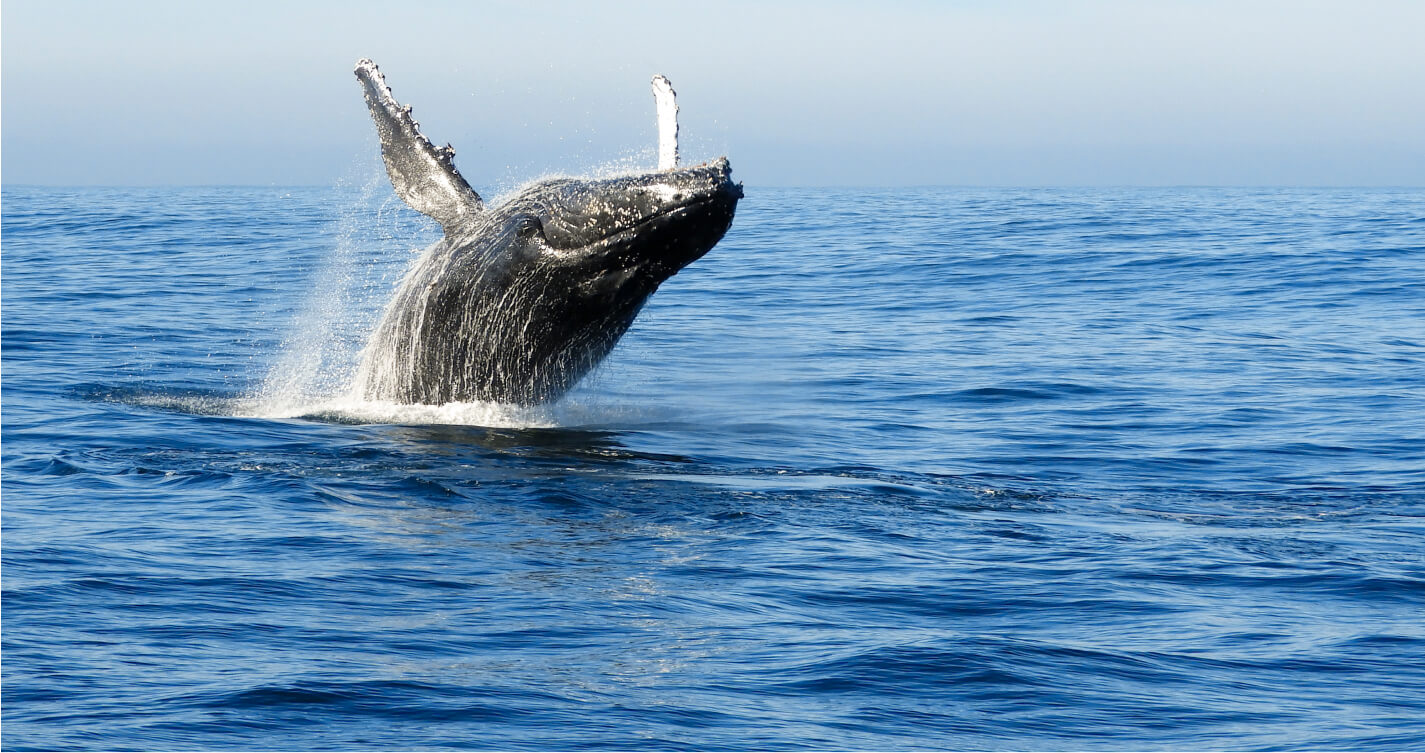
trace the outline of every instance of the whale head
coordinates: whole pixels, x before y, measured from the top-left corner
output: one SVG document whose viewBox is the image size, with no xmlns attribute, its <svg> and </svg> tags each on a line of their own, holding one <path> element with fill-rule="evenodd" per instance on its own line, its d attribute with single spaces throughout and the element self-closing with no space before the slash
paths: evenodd
<svg viewBox="0 0 1425 753">
<path fill-rule="evenodd" d="M 511 266 L 546 269 L 550 276 L 561 277 L 571 298 L 594 298 L 600 305 L 627 304 L 614 299 L 651 293 L 659 284 L 705 254 L 720 240 L 730 226 L 743 187 L 732 181 L 730 163 L 723 157 L 710 165 L 601 180 L 554 179 L 531 186 L 492 213 L 491 222 L 500 224 L 498 231 L 478 230 L 468 247 L 477 254 L 484 254 L 479 236 L 496 239 Z"/>
</svg>

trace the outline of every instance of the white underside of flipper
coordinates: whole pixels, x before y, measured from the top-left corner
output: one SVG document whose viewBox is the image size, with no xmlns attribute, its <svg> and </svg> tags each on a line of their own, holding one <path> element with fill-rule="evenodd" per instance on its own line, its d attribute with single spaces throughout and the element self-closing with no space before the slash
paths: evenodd
<svg viewBox="0 0 1425 753">
<path fill-rule="evenodd" d="M 678 147 L 678 132 L 676 95 L 669 80 L 661 74 L 653 76 L 652 87 L 656 104 L 659 138 L 658 170 L 668 170 L 677 169 L 679 160 Z"/>
<path fill-rule="evenodd" d="M 398 196 L 412 208 L 438 221 L 448 231 L 458 228 L 483 209 L 483 202 L 456 169 L 453 161 L 454 149 L 449 145 L 437 147 L 422 133 L 409 108 L 397 102 L 378 67 L 369 58 L 357 61 L 355 74 L 362 85 L 365 98 L 379 134 L 383 158 L 392 184 Z"/>
</svg>

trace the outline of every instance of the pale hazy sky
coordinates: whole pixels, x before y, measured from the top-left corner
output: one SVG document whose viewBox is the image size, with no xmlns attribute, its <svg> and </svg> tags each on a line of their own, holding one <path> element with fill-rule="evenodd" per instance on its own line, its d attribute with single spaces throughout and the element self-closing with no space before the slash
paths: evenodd
<svg viewBox="0 0 1425 753">
<path fill-rule="evenodd" d="M 624 160 L 653 166 L 656 135 L 649 77 L 664 72 L 679 91 L 684 156 L 698 159 L 727 154 L 747 185 L 1175 185 L 1425 185 L 1425 1 L 1255 2 L 1178 1 L 1024 2 L 620 2 L 264 2 L 5 0 L 0 10 L 3 117 L 0 179 L 11 184 L 330 184 L 371 175 L 377 146 L 351 69 L 357 57 L 372 56 L 433 139 L 457 146 L 457 165 L 478 190 L 510 185 L 549 171 L 581 173 Z"/>
</svg>

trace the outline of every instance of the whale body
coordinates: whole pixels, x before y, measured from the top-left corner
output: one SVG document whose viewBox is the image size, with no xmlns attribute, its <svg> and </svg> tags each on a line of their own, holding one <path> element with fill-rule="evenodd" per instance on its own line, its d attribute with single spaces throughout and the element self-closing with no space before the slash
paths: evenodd
<svg viewBox="0 0 1425 753">
<path fill-rule="evenodd" d="M 445 236 L 421 256 L 403 280 L 366 347 L 353 389 L 366 400 L 430 404 L 478 400 L 530 405 L 555 401 L 610 352 L 648 298 L 663 281 L 708 252 L 729 229 L 742 188 L 732 180 L 727 158 L 689 169 L 674 168 L 603 180 L 554 179 L 533 184 L 500 206 L 488 208 L 455 168 L 451 146 L 435 147 L 421 132 L 409 109 L 397 103 L 375 63 L 363 58 L 355 68 L 380 137 L 383 159 L 396 194 L 414 209 L 438 221 Z"/>
</svg>

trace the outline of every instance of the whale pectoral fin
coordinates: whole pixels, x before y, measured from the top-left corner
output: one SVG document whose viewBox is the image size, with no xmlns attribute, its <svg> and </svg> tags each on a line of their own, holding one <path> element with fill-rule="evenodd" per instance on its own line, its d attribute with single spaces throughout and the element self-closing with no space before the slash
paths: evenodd
<svg viewBox="0 0 1425 753">
<path fill-rule="evenodd" d="M 655 99 L 659 137 L 659 156 L 658 167 L 659 171 L 676 169 L 679 163 L 678 144 L 678 132 L 676 95 L 669 80 L 660 74 L 652 77 L 652 88 Z"/>
<path fill-rule="evenodd" d="M 361 59 L 356 65 L 355 74 L 363 87 L 364 96 L 380 136 L 382 154 L 390 180 L 398 196 L 413 209 L 434 219 L 448 230 L 483 210 L 483 201 L 460 174 L 453 163 L 454 150 L 451 146 L 436 147 L 423 135 L 408 106 L 403 106 L 395 100 L 378 67 L 370 59 Z"/>
</svg>

